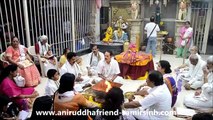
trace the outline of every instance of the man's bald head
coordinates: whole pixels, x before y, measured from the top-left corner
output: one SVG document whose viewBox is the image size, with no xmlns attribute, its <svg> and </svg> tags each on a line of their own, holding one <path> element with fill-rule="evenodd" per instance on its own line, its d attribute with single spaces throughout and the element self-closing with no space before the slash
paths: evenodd
<svg viewBox="0 0 213 120">
<path fill-rule="evenodd" d="M 198 61 L 198 56 L 196 54 L 192 54 L 192 56 L 191 54 L 189 59 L 191 64 L 193 65 L 197 65 Z"/>
<path fill-rule="evenodd" d="M 209 56 L 207 60 L 207 68 L 210 70 L 208 71 L 213 71 L 213 56 Z"/>
<path fill-rule="evenodd" d="M 190 53 L 193 54 L 199 53 L 198 52 L 198 47 L 196 46 L 192 46 L 190 49 Z"/>
</svg>

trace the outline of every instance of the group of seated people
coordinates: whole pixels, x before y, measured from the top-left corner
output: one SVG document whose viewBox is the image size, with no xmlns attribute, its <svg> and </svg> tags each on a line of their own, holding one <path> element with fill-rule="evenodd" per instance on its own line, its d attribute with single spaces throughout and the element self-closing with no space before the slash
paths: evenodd
<svg viewBox="0 0 213 120">
<path fill-rule="evenodd" d="M 194 94 L 187 95 L 184 100 L 184 105 L 190 108 L 191 108 L 202 111 L 208 111 L 213 112 L 213 108 L 212 110 L 213 104 L 213 60 L 213 56 L 209 56 L 207 60 L 207 62 L 205 62 L 197 52 L 197 50 L 198 50 L 196 46 L 194 46 L 190 48 L 190 51 L 191 55 L 190 55 L 188 60 L 184 64 L 180 66 L 176 69 L 177 73 L 177 83 L 179 83 L 178 87 L 179 86 L 184 86 L 186 90 L 196 90 Z M 184 67 L 188 66 L 188 70 L 179 70 L 182 68 L 186 68 Z"/>
<path fill-rule="evenodd" d="M 171 108 L 175 105 L 178 94 L 178 89 L 175 82 L 181 83 L 182 81 L 184 87 L 188 90 L 197 90 L 194 95 L 187 95 L 184 100 L 184 104 L 188 107 L 201 110 L 205 110 L 213 107 L 212 99 L 213 93 L 212 88 L 213 90 L 213 55 L 207 58 L 207 65 L 197 53 L 197 49 L 195 46 L 190 49 L 191 54 L 185 64 L 177 68 L 175 71 L 183 67 L 188 66 L 190 70 L 178 72 L 177 79 L 175 80 L 171 73 L 172 73 L 171 66 L 169 62 L 165 60 L 160 60 L 157 64 L 157 70 L 151 71 L 146 79 L 146 83 L 142 85 L 135 91 L 134 95 L 139 95 L 145 97 L 137 102 L 132 95 L 129 99 L 129 102 L 124 102 L 124 95 L 122 90 L 118 87 L 114 87 L 109 90 L 103 98 L 102 104 L 102 108 L 101 108 L 92 102 L 86 99 L 81 93 L 87 85 L 91 86 L 103 80 L 111 81 L 113 82 L 122 83 L 123 78 L 117 75 L 120 73 L 118 62 L 114 59 L 111 51 L 106 51 L 104 54 L 99 51 L 96 45 L 92 47 L 92 51 L 88 56 L 87 62 L 83 60 L 73 52 L 71 52 L 66 47 L 57 67 L 54 61 L 55 59 L 49 51 L 49 47 L 47 43 L 47 37 L 44 36 L 40 38 L 40 42 L 36 47 L 39 59 L 44 58 L 47 65 L 46 74 L 48 78 L 47 84 L 45 87 L 45 96 L 36 98 L 40 94 L 32 87 L 39 84 L 40 80 L 40 76 L 39 72 L 29 56 L 25 47 L 19 44 L 17 37 L 12 38 L 11 46 L 6 51 L 6 58 L 10 63 L 2 72 L 0 80 L 0 94 L 9 97 L 12 102 L 16 104 L 19 109 L 28 111 L 29 109 L 34 108 L 30 119 L 39 119 L 40 116 L 36 116 L 36 110 L 57 111 L 76 111 L 86 108 L 93 111 L 99 109 L 99 110 L 114 111 L 119 110 L 119 114 L 110 116 L 104 115 L 99 115 L 93 116 L 89 115 L 83 116 L 79 116 L 88 119 L 106 120 L 135 119 L 168 119 L 169 115 L 150 115 L 148 111 L 155 111 L 159 112 L 164 111 L 171 111 Z M 18 86 L 16 78 L 20 75 L 25 78 L 25 86 L 28 88 Z M 128 115 L 122 114 L 128 111 L 136 110 L 131 108 L 140 108 L 139 111 L 147 111 L 137 115 L 133 114 Z M 54 116 L 54 119 L 61 119 L 61 117 L 69 120 L 71 116 L 76 119 L 81 119 L 72 116 L 65 115 L 66 116 Z M 26 60 L 30 61 L 32 64 L 26 67 L 21 62 Z M 87 63 L 85 72 L 82 65 L 82 61 Z"/>
</svg>

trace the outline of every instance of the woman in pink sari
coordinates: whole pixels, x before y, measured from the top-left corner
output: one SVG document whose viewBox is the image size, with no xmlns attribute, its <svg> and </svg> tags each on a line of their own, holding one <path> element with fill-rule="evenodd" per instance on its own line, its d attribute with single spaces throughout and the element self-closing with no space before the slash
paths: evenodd
<svg viewBox="0 0 213 120">
<path fill-rule="evenodd" d="M 187 57 L 185 56 L 188 51 L 189 47 L 192 46 L 193 40 L 192 42 L 193 29 L 194 28 L 190 27 L 190 22 L 188 21 L 186 21 L 185 25 L 181 28 L 179 32 L 180 34 L 180 40 L 178 40 L 176 46 L 177 44 L 177 57 Z"/>
<path fill-rule="evenodd" d="M 24 46 L 19 44 L 19 42 L 18 38 L 14 36 L 11 40 L 11 46 L 8 47 L 5 53 L 6 53 L 6 58 L 10 63 L 11 64 L 17 65 L 19 69 L 18 70 L 19 74 L 23 77 L 25 78 L 25 86 L 29 87 L 30 86 L 35 86 L 39 84 L 40 80 L 40 76 L 39 72 L 36 67 L 27 53 L 27 48 Z"/>
<path fill-rule="evenodd" d="M 0 79 L 0 94 L 6 95 L 7 96 L 14 102 L 19 106 L 20 110 L 28 110 L 30 108 L 34 98 L 38 96 L 38 92 L 33 89 L 35 88 L 21 88 L 17 86 L 14 80 L 14 77 L 16 77 L 18 72 L 18 67 L 15 65 L 9 65 L 4 69 Z"/>
</svg>

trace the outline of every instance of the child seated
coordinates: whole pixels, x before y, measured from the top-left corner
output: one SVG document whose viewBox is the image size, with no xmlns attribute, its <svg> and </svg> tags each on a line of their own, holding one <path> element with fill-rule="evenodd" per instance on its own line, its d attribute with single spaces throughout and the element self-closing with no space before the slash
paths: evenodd
<svg viewBox="0 0 213 120">
<path fill-rule="evenodd" d="M 58 74 L 57 70 L 53 69 L 49 69 L 51 70 L 48 70 L 47 74 L 48 80 L 45 90 L 45 95 L 52 96 L 53 96 L 56 91 L 58 90 L 59 86 L 59 80 L 58 82 L 59 78 L 59 72 Z"/>
</svg>

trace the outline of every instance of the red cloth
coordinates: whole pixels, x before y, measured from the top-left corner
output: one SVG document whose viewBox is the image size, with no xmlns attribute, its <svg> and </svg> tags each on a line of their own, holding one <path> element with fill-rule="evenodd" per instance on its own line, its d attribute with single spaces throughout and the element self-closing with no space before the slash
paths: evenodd
<svg viewBox="0 0 213 120">
<path fill-rule="evenodd" d="M 150 71 L 154 70 L 154 66 L 153 61 L 152 59 L 147 65 L 143 66 L 134 66 L 127 64 L 123 63 L 119 63 L 120 70 L 120 74 L 118 74 L 124 78 L 128 78 L 126 77 L 129 76 L 134 80 L 138 79 L 140 77 L 144 76 L 146 72 L 146 71 Z"/>
<path fill-rule="evenodd" d="M 39 44 L 37 42 L 35 45 L 35 50 L 36 54 L 39 54 Z"/>
</svg>

